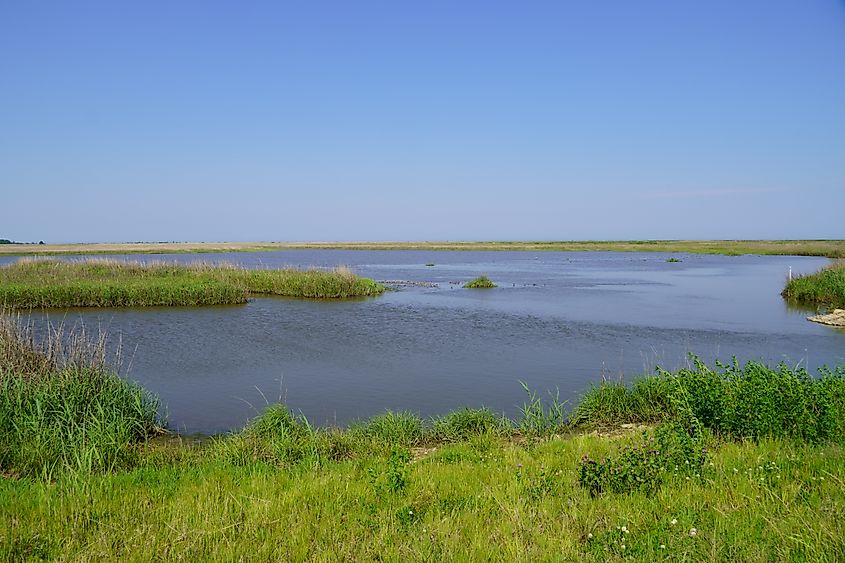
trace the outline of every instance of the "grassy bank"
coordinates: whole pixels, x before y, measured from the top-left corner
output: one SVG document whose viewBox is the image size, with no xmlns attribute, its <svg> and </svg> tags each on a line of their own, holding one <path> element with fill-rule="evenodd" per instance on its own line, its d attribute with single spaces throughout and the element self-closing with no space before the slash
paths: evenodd
<svg viewBox="0 0 845 563">
<path fill-rule="evenodd" d="M 58 260 L 24 259 L 0 268 L 0 304 L 16 308 L 208 305 L 244 303 L 251 295 L 272 295 L 308 298 L 344 298 L 377 295 L 385 289 L 370 279 L 358 277 L 346 268 L 339 268 L 332 271 L 284 269 L 275 270 L 261 269 L 251 270 L 231 265 L 156 263 L 146 264 L 113 260 L 62 261 Z"/>
<path fill-rule="evenodd" d="M 112 471 L 133 466 L 139 461 L 137 445 L 157 431 L 157 400 L 142 389 L 119 378 L 106 366 L 105 338 L 90 340 L 85 333 L 66 334 L 60 329 L 50 328 L 37 344 L 30 326 L 0 310 L 0 472 L 7 476 L 33 476 L 48 481 L 59 475 Z"/>
<path fill-rule="evenodd" d="M 795 278 L 789 281 L 783 291 L 782 295 L 789 300 L 799 303 L 811 305 L 821 305 L 833 308 L 845 308 L 845 261 L 837 261 L 816 273 Z"/>
<path fill-rule="evenodd" d="M 83 254 L 175 253 L 248 252 L 299 249 L 401 250 L 494 250 L 660 252 L 736 255 L 748 254 L 820 256 L 835 258 L 845 258 L 845 240 L 642 240 L 636 241 L 431 241 L 405 242 L 296 242 L 228 243 L 117 243 L 42 245 L 0 245 L 0 254 L 36 255 Z"/>
<path fill-rule="evenodd" d="M 317 429 L 282 406 L 272 406 L 243 430 L 198 444 L 177 437 L 145 439 L 155 425 L 149 411 L 122 407 L 139 391 L 101 368 L 102 347 L 76 347 L 73 355 L 35 346 L 26 331 L 7 320 L 2 358 L 3 385 L 11 380 L 23 402 L 0 401 L 0 559 L 14 561 L 36 558 L 67 560 L 335 560 L 339 559 L 390 560 L 838 560 L 845 554 L 845 451 L 842 446 L 845 417 L 845 369 L 814 379 L 804 372 L 753 363 L 714 368 L 698 364 L 677 373 L 661 372 L 627 387 L 605 383 L 588 392 L 567 421 L 562 404 L 530 393 L 517 420 L 506 420 L 486 410 L 461 410 L 427 421 L 412 413 L 387 413 L 344 429 Z M 92 389 L 87 402 L 74 399 L 90 383 L 71 370 L 94 370 L 121 391 Z M 97 427 L 144 427 L 127 441 L 104 439 Z M 65 380 L 71 382 L 60 394 L 42 390 Z M 17 456 L 10 452 L 32 450 L 37 445 L 41 455 Z M 107 463 L 74 463 L 84 455 Z M 64 431 L 70 440 L 49 439 Z M 115 451 L 130 452 L 113 462 Z"/>
</svg>

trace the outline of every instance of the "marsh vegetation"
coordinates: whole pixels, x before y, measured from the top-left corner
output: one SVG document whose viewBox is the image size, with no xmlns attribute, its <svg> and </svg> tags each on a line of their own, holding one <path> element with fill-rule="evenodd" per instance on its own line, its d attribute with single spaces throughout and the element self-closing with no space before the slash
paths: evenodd
<svg viewBox="0 0 845 563">
<path fill-rule="evenodd" d="M 464 283 L 463 287 L 472 289 L 487 288 L 494 288 L 498 286 L 484 274 L 478 277 L 465 283 Z"/>
<path fill-rule="evenodd" d="M 785 298 L 796 303 L 834 308 L 845 308 L 845 260 L 839 260 L 815 273 L 803 276 L 795 277 L 787 282 L 782 294 Z"/>
<path fill-rule="evenodd" d="M 128 261 L 95 259 L 70 261 L 39 259 L 24 259 L 0 267 L 0 304 L 19 309 L 49 307 L 115 307 L 211 305 L 244 303 L 254 295 L 272 295 L 289 297 L 334 299 L 377 295 L 384 291 L 384 287 L 370 279 L 357 276 L 346 267 L 332 270 L 264 269 L 249 269 L 229 264 L 180 264 L 164 262 L 145 263 Z"/>
</svg>

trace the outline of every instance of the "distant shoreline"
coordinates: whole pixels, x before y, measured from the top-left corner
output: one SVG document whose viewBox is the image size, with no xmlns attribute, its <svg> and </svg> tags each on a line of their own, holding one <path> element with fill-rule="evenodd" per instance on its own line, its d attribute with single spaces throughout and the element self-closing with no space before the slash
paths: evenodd
<svg viewBox="0 0 845 563">
<path fill-rule="evenodd" d="M 305 249 L 365 250 L 451 250 L 455 251 L 482 250 L 569 251 L 662 252 L 731 255 L 741 254 L 820 256 L 834 258 L 845 258 L 845 240 L 634 240 L 628 241 L 433 241 L 407 242 L 223 242 L 107 243 L 41 244 L 0 244 L 0 255 L 44 255 L 148 254 L 247 252 Z"/>
</svg>

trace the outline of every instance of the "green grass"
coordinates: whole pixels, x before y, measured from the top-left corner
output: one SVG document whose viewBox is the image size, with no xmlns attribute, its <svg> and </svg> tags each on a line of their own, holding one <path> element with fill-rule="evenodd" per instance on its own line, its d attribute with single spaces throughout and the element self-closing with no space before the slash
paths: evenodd
<svg viewBox="0 0 845 563">
<path fill-rule="evenodd" d="M 811 379 L 805 372 L 752 363 L 711 368 L 695 361 L 689 369 L 644 378 L 629 386 L 605 384 L 587 393 L 567 423 L 557 394 L 544 399 L 529 391 L 520 420 L 509 421 L 486 409 L 465 409 L 428 420 L 408 412 L 389 412 L 344 429 L 318 428 L 281 405 L 270 406 L 243 430 L 196 444 L 176 436 L 148 438 L 155 430 L 154 400 L 105 369 L 103 344 L 78 338 L 72 349 L 50 340 L 40 347 L 14 317 L 4 316 L 0 329 L 0 372 L 4 386 L 0 401 L 0 560 L 58 559 L 63 560 L 444 560 L 833 561 L 845 555 L 845 432 L 845 368 Z M 619 428 L 631 420 L 648 424 L 633 431 Z"/>
<path fill-rule="evenodd" d="M 485 275 L 480 276 L 467 282 L 462 286 L 465 288 L 471 288 L 475 289 L 480 288 L 494 288 L 498 286 L 493 282 Z"/>
<path fill-rule="evenodd" d="M 39 346 L 35 346 L 31 331 L 18 320 L 0 312 L 0 471 L 9 475 L 36 476 L 47 480 L 66 473 L 109 471 L 132 466 L 137 460 L 138 452 L 134 445 L 155 433 L 157 428 L 157 400 L 141 388 L 118 377 L 103 364 L 104 340 L 89 343 L 84 334 L 79 339 L 55 331 Z"/>
<path fill-rule="evenodd" d="M 845 365 L 834 370 L 823 368 L 818 377 L 812 377 L 803 369 L 792 369 L 782 363 L 774 369 L 757 362 L 723 365 L 712 368 L 693 358 L 693 366 L 674 373 L 664 372 L 637 380 L 629 387 L 619 383 L 604 383 L 587 391 L 573 412 L 571 424 L 583 427 L 611 427 L 633 422 L 654 423 L 683 416 L 692 416 L 704 427 L 718 436 L 736 439 L 782 438 L 816 444 L 845 436 Z"/>
<path fill-rule="evenodd" d="M 0 559 L 55 558 L 66 560 L 340 560 L 606 560 L 829 561 L 840 559 L 844 549 L 845 453 L 839 445 L 814 447 L 777 440 L 721 444 L 697 478 L 672 477 L 657 491 L 592 496 L 577 483 L 577 468 L 584 455 L 607 456 L 636 442 L 636 434 L 610 438 L 586 435 L 542 442 L 529 448 L 500 438 L 448 444 L 420 459 L 388 454 L 342 460 L 315 467 L 280 468 L 264 464 L 235 465 L 213 460 L 200 453 L 178 461 L 167 461 L 167 452 L 158 452 L 157 462 L 127 472 L 89 475 L 52 484 L 32 479 L 0 479 Z"/>
<path fill-rule="evenodd" d="M 837 261 L 816 273 L 794 278 L 787 283 L 782 295 L 788 300 L 798 303 L 810 305 L 820 305 L 838 308 L 845 308 L 845 261 Z"/>
<path fill-rule="evenodd" d="M 113 260 L 66 261 L 26 259 L 0 267 L 0 303 L 13 308 L 168 306 L 235 304 L 246 302 L 251 295 L 273 295 L 304 298 L 346 298 L 377 295 L 384 291 L 383 286 L 369 279 L 359 277 L 344 267 L 332 271 L 283 269 L 248 269 L 230 265 L 155 263 L 146 264 Z"/>
</svg>

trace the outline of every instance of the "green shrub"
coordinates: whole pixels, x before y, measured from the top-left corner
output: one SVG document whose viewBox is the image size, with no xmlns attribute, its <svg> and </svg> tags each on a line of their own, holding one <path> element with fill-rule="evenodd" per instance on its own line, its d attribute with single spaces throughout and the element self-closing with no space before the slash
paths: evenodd
<svg viewBox="0 0 845 563">
<path fill-rule="evenodd" d="M 465 288 L 494 288 L 498 286 L 493 282 L 485 275 L 478 276 L 479 277 L 467 282 L 462 286 Z"/>
<path fill-rule="evenodd" d="M 693 429 L 686 428 L 679 422 L 661 423 L 653 432 L 644 432 L 642 441 L 637 445 L 625 448 L 617 454 L 598 461 L 586 456 L 582 459 L 578 474 L 578 483 L 594 496 L 603 493 L 628 493 L 636 491 L 652 492 L 661 486 L 670 477 L 699 477 L 706 458 L 703 437 Z"/>
</svg>

